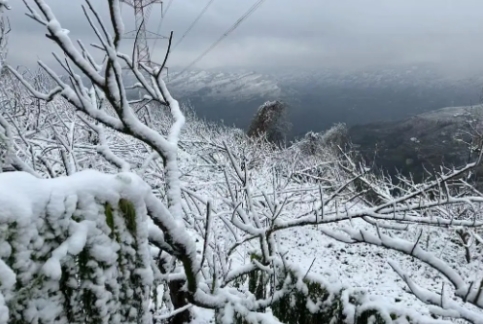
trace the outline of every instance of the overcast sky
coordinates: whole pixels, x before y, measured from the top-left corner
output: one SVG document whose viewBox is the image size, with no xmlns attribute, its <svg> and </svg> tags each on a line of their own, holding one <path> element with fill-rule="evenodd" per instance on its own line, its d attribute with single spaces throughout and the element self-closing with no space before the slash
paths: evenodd
<svg viewBox="0 0 483 324">
<path fill-rule="evenodd" d="M 266 0 L 261 7 L 198 64 L 195 68 L 240 68 L 255 69 L 259 68 L 280 69 L 288 67 L 313 68 L 337 67 L 346 69 L 427 63 L 435 63 L 449 71 L 465 73 L 483 69 L 483 0 L 270 0 Z M 193 30 L 175 50 L 170 58 L 169 67 L 181 68 L 187 65 L 226 31 L 257 0 L 215 0 L 211 6 Z M 51 61 L 50 52 L 56 49 L 52 42 L 43 37 L 45 33 L 42 27 L 24 15 L 26 10 L 21 0 L 12 0 L 12 9 L 9 13 L 12 27 L 9 59 L 11 63 L 30 66 L 39 58 L 45 61 Z M 73 38 L 82 40 L 86 43 L 96 41 L 81 12 L 82 0 L 47 0 L 57 14 L 64 28 L 69 29 Z M 162 25 L 162 33 L 168 34 L 172 29 L 179 38 L 209 0 L 173 0 Z M 151 30 L 156 31 L 160 14 L 160 6 L 155 6 L 152 11 L 149 26 Z M 123 11 L 127 31 L 133 28 L 133 11 L 125 5 Z M 161 39 L 154 50 L 154 58 L 161 62 L 167 41 Z M 99 6 L 101 13 L 108 18 L 105 6 L 106 0 L 91 0 L 94 4 Z"/>
</svg>

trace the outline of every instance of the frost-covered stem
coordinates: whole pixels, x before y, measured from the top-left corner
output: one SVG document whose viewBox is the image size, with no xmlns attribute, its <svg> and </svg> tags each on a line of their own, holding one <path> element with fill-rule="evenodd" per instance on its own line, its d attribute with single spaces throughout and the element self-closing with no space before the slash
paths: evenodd
<svg viewBox="0 0 483 324">
<path fill-rule="evenodd" d="M 37 156 L 37 158 L 44 166 L 47 171 L 47 172 L 51 179 L 55 177 L 55 174 L 52 168 L 52 167 L 45 157 L 41 156 Z"/>
<path fill-rule="evenodd" d="M 199 272 L 202 269 L 204 262 L 206 258 L 206 254 L 208 250 L 209 239 L 211 218 L 212 211 L 211 208 L 211 204 L 209 201 L 206 206 L 206 216 L 204 232 L 204 244 L 203 248 L 202 257 L 200 264 L 200 267 Z"/>
<path fill-rule="evenodd" d="M 465 249 L 465 256 L 467 263 L 470 263 L 471 261 L 471 252 L 470 248 L 472 244 L 472 241 L 474 237 L 469 233 L 461 229 L 457 230 L 456 229 L 456 234 L 461 238 L 463 245 Z"/>
<path fill-rule="evenodd" d="M 155 318 L 156 320 L 163 321 L 170 319 L 176 315 L 188 310 L 194 305 L 191 304 L 189 304 L 180 308 L 176 309 L 170 313 L 165 315 L 157 316 Z"/>
<path fill-rule="evenodd" d="M 477 166 L 477 162 L 467 164 L 465 167 L 464 167 L 454 171 L 446 175 L 442 174 L 440 178 L 428 183 L 424 184 L 421 189 L 415 191 L 399 198 L 393 199 L 385 204 L 380 205 L 376 211 L 382 210 L 395 204 L 407 201 L 424 193 L 429 191 L 431 189 L 445 183 L 449 180 L 453 179 L 471 170 Z M 448 191 L 446 200 L 448 201 L 452 200 L 450 196 Z"/>
<path fill-rule="evenodd" d="M 17 78 L 36 98 L 50 102 L 59 94 L 75 107 L 84 112 L 91 117 L 101 122 L 107 126 L 118 131 L 123 131 L 123 124 L 116 118 L 107 114 L 103 111 L 96 109 L 90 103 L 88 96 L 83 96 L 81 89 L 75 89 L 75 90 L 62 81 L 56 74 L 56 73 L 43 63 L 44 62 L 38 61 L 39 65 L 50 75 L 59 86 L 45 94 L 39 91 L 38 91 L 27 82 L 20 73 L 10 66 L 6 66 Z"/>
<path fill-rule="evenodd" d="M 0 14 L 3 14 L 0 18 L 0 71 L 2 70 L 4 62 L 5 62 L 7 56 L 8 50 L 8 35 L 11 31 L 10 27 L 10 23 L 8 17 L 4 16 L 3 13 L 3 9 L 5 9 L 9 10 L 10 8 L 6 2 L 2 3 L 0 3 Z"/>
<path fill-rule="evenodd" d="M 71 162 L 71 157 L 70 159 L 71 154 L 62 149 L 61 148 L 60 153 L 62 162 L 67 175 L 72 175 L 75 173 L 75 169 L 73 164 Z"/>
<path fill-rule="evenodd" d="M 38 178 L 40 177 L 34 169 L 25 163 L 19 158 L 17 156 L 13 150 L 14 141 L 11 126 L 5 118 L 0 114 L 0 125 L 4 130 L 5 134 L 4 139 L 6 142 L 8 153 L 7 153 L 13 165 L 20 170 L 27 172 Z"/>
<path fill-rule="evenodd" d="M 130 165 L 128 162 L 114 154 L 110 148 L 102 125 L 93 123 L 88 120 L 81 115 L 78 116 L 81 120 L 98 134 L 99 142 L 97 147 L 97 151 L 108 161 L 118 167 L 121 171 L 126 172 L 130 170 Z M 93 107 L 101 108 L 97 100 L 98 95 L 97 90 L 94 86 L 91 88 L 90 95 Z"/>
<path fill-rule="evenodd" d="M 197 257 L 195 243 L 180 224 L 171 218 L 169 210 L 167 210 L 161 202 L 157 200 L 154 196 L 150 196 L 149 200 L 147 200 L 147 205 L 149 213 L 152 218 L 155 225 L 162 230 L 165 236 L 165 241 L 172 246 L 174 256 L 178 258 L 182 263 L 184 268 L 187 281 L 187 287 L 192 299 L 197 292 L 199 277 L 199 263 Z"/>
<path fill-rule="evenodd" d="M 389 261 L 390 265 L 394 270 L 405 282 L 408 286 L 411 292 L 420 300 L 427 304 L 433 305 L 441 308 L 441 295 L 430 291 L 419 286 L 415 283 L 411 279 L 394 261 Z M 475 312 L 460 305 L 456 302 L 450 299 L 446 299 L 444 303 L 444 312 L 441 314 L 455 318 L 461 318 L 466 320 L 474 324 L 483 324 L 483 318 L 480 313 Z"/>
<path fill-rule="evenodd" d="M 73 147 L 74 149 L 74 139 L 72 134 L 71 142 L 67 141 L 58 133 L 53 125 L 51 125 L 52 130 L 56 139 L 64 148 L 60 150 L 61 159 L 66 171 L 66 175 L 73 175 L 77 170 L 77 162 L 75 157 Z M 70 127 L 64 123 L 64 127 L 68 128 Z M 75 128 L 72 125 L 70 128 Z M 73 132 L 73 129 L 70 131 Z"/>
<path fill-rule="evenodd" d="M 97 146 L 97 152 L 101 154 L 106 160 L 117 167 L 123 172 L 127 172 L 131 169 L 130 164 L 123 159 L 117 156 L 110 148 L 102 125 L 96 125 L 88 120 L 82 116 L 78 117 L 87 125 L 97 133 L 99 141 L 99 143 Z"/>
<path fill-rule="evenodd" d="M 178 101 L 173 98 L 167 88 L 165 83 L 161 78 L 161 72 L 157 76 L 156 80 L 158 88 L 162 94 L 162 98 L 167 102 L 174 120 L 174 122 L 169 131 L 167 140 L 171 145 L 170 150 L 164 154 L 158 151 L 160 155 L 165 157 L 166 163 L 166 176 L 167 176 L 169 207 L 173 215 L 181 219 L 182 212 L 181 201 L 182 201 L 181 192 L 180 174 L 177 159 L 177 150 L 180 133 L 185 123 L 185 117 L 181 111 Z"/>
</svg>

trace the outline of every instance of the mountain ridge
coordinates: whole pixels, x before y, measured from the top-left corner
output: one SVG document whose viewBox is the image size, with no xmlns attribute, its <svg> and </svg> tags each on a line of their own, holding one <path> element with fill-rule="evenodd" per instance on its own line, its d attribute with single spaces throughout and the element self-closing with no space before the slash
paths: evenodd
<svg viewBox="0 0 483 324">
<path fill-rule="evenodd" d="M 227 124 L 247 129 L 251 119 L 260 105 L 269 100 L 281 100 L 289 105 L 289 116 L 293 124 L 293 130 L 289 138 L 301 137 L 309 131 L 322 131 L 339 122 L 344 122 L 350 126 L 378 121 L 398 120 L 443 107 L 454 106 L 466 106 L 478 103 L 483 82 L 483 78 L 478 75 L 463 77 L 446 75 L 431 67 L 410 67 L 355 71 L 318 70 L 308 71 L 294 70 L 269 72 L 243 71 L 234 72 L 218 71 L 189 71 L 181 74 L 171 73 L 167 79 L 170 90 L 182 103 L 191 105 L 199 117 L 214 121 L 222 120 Z"/>
<path fill-rule="evenodd" d="M 349 128 L 349 135 L 358 152 L 362 155 L 365 160 L 383 169 L 391 175 L 395 175 L 399 172 L 407 176 L 411 174 L 418 180 L 427 175 L 428 171 L 439 168 L 441 164 L 451 167 L 462 167 L 478 154 L 477 149 L 482 138 L 483 122 L 483 105 L 474 105 L 471 106 L 447 107 L 413 116 L 399 121 L 383 122 L 375 122 L 364 125 L 357 125 Z"/>
</svg>

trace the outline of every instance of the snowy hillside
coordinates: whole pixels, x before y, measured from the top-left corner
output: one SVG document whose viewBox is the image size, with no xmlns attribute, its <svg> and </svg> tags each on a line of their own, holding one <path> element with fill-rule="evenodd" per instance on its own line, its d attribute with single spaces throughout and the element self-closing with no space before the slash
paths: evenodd
<svg viewBox="0 0 483 324">
<path fill-rule="evenodd" d="M 367 161 L 374 162 L 394 176 L 399 171 L 408 177 L 411 173 L 416 179 L 420 179 L 427 174 L 427 169 L 437 168 L 443 163 L 449 166 L 461 166 L 468 162 L 472 155 L 470 151 L 471 146 L 476 146 L 483 127 L 483 108 L 480 104 L 473 106 L 449 107 L 435 110 L 413 116 L 409 118 L 390 122 L 374 122 L 364 125 L 358 125 L 350 128 L 349 133 L 352 140 Z M 479 153 L 473 151 L 473 155 Z M 476 173 L 480 174 L 481 170 Z"/>
<path fill-rule="evenodd" d="M 411 86 L 423 88 L 439 88 L 448 85 L 456 85 L 461 82 L 466 86 L 473 84 L 476 85 L 483 83 L 483 77 L 479 74 L 463 76 L 453 76 L 449 73 L 445 73 L 429 65 L 423 65 L 386 67 L 370 67 L 357 70 L 314 69 L 310 72 L 301 70 L 285 70 L 281 72 L 275 72 L 271 75 L 278 77 L 277 78 L 282 84 L 301 85 L 306 85 L 311 84 L 315 87 L 322 85 L 335 85 L 350 84 L 362 86 L 380 88 L 400 86 L 402 87 Z"/>
<path fill-rule="evenodd" d="M 239 196 L 243 189 L 243 178 L 237 178 L 242 162 L 254 210 L 268 218 L 271 210 L 265 205 L 275 203 L 280 207 L 277 224 L 289 224 L 314 213 L 314 206 L 321 205 L 320 188 L 323 188 L 323 200 L 327 201 L 347 183 L 351 183 L 350 175 L 337 166 L 338 157 L 332 153 L 330 147 L 320 147 L 316 156 L 303 156 L 303 142 L 284 150 L 275 149 L 267 144 L 247 141 L 241 130 L 204 123 L 190 118 L 179 142 L 181 149 L 179 161 L 184 197 L 183 208 L 188 226 L 193 228 L 190 233 L 196 240 L 197 253 L 201 256 L 205 247 L 201 244 L 205 238 L 196 228 L 203 227 L 201 216 L 207 204 L 201 201 L 211 201 L 214 215 L 210 228 L 213 253 L 224 255 L 224 249 L 242 242 L 243 232 L 235 228 L 236 241 L 226 226 L 231 213 L 229 199 L 231 189 Z M 361 305 L 351 310 L 349 301 L 345 305 L 348 318 L 367 309 L 389 314 L 403 314 L 412 318 L 412 322 L 398 320 L 393 323 L 460 323 L 446 320 L 444 316 L 432 320 L 430 314 L 436 311 L 419 300 L 408 289 L 406 284 L 387 262 L 393 260 L 422 288 L 438 292 L 446 282 L 448 298 L 454 293 L 443 276 L 423 263 L 401 253 L 365 244 L 347 244 L 330 238 L 345 229 L 375 233 L 373 224 L 358 218 L 332 222 L 334 203 L 326 206 L 326 224 L 302 226 L 282 230 L 274 236 L 278 251 L 286 262 L 303 274 L 324 283 L 326 289 L 336 292 L 343 288 L 342 299 L 357 296 Z M 383 235 L 395 235 L 410 242 L 421 241 L 424 249 L 438 256 L 465 278 L 478 279 L 481 274 L 481 247 L 471 246 L 473 258 L 469 264 L 465 258 L 465 251 L 453 229 L 444 229 L 412 224 L 393 230 L 382 226 Z M 133 171 L 143 176 L 155 194 L 164 199 L 164 177 L 160 166 L 144 148 L 125 137 L 108 130 L 107 135 L 113 151 L 133 167 Z M 73 176 L 71 188 L 59 191 L 58 186 L 52 186 L 62 200 L 69 201 L 76 196 L 82 201 L 82 192 L 88 190 L 90 182 L 102 181 L 104 187 L 116 179 L 101 175 L 79 173 L 77 177 Z M 113 170 L 96 152 L 96 146 L 79 137 L 76 147 L 79 171 L 93 165 L 100 170 Z M 257 243 L 240 244 L 229 257 L 230 268 L 250 266 L 250 251 L 258 250 Z M 101 198 L 119 195 L 108 191 L 118 187 L 124 191 L 142 194 L 130 185 L 136 185 L 129 177 L 119 175 L 120 183 L 114 182 L 111 189 L 101 190 Z M 213 323 L 214 312 L 198 307 L 191 307 L 194 324 Z M 50 185 L 41 187 L 47 191 L 38 196 L 30 194 L 23 196 L 23 206 L 32 197 L 32 203 L 38 210 L 40 202 L 37 197 L 49 197 Z M 360 211 L 371 207 L 363 200 L 356 199 L 357 203 L 343 207 L 355 215 Z M 19 192 L 36 190 L 37 181 L 32 176 L 30 181 L 20 186 Z M 339 193 L 342 202 L 356 188 L 351 185 Z M 163 304 L 159 304 L 158 317 L 167 316 L 171 311 Z M 483 315 L 483 311 L 470 305 L 464 305 L 472 312 Z M 70 180 L 66 178 L 52 183 L 68 185 Z M 163 114 L 157 113 L 157 120 L 163 121 Z M 229 154 L 235 158 L 235 166 L 230 161 Z M 4 205 L 16 202 L 6 198 Z M 59 210 L 72 207 L 58 206 Z M 382 181 L 379 189 L 385 191 Z M 4 182 L 5 190 L 10 186 Z M 388 215 L 392 217 L 392 207 Z"/>
<path fill-rule="evenodd" d="M 406 271 L 412 280 L 426 289 L 439 291 L 446 278 L 429 267 L 409 256 L 383 248 L 359 244 L 347 244 L 334 240 L 330 236 L 345 229 L 370 231 L 374 227 L 360 218 L 331 224 L 288 229 L 276 235 L 280 253 L 285 255 L 286 262 L 294 265 L 303 273 L 309 273 L 322 280 L 332 287 L 347 287 L 348 292 L 367 294 L 367 303 L 364 307 L 380 309 L 404 310 L 419 320 L 421 324 L 429 324 L 434 322 L 430 318 L 430 308 L 415 297 L 401 278 L 391 267 L 387 261 L 394 260 Z M 264 195 L 273 193 L 274 182 L 281 181 L 285 188 L 276 199 L 287 202 L 279 221 L 293 222 L 303 215 L 313 212 L 312 204 L 316 204 L 320 196 L 318 186 L 327 183 L 309 175 L 311 169 L 320 163 L 329 165 L 318 169 L 322 178 L 327 179 L 342 171 L 330 163 L 337 158 L 327 151 L 322 151 L 323 157 L 307 157 L 301 160 L 293 160 L 293 156 L 298 154 L 297 146 L 281 151 L 258 153 L 255 147 L 240 150 L 231 145 L 234 155 L 241 157 L 248 152 L 248 161 L 257 164 L 248 172 L 252 196 L 261 199 Z M 413 242 L 420 239 L 425 249 L 439 256 L 452 267 L 458 269 L 464 277 L 480 278 L 483 259 L 477 257 L 474 262 L 468 263 L 465 258 L 465 253 L 452 230 L 446 230 L 417 225 L 410 226 L 405 230 L 396 231 L 390 234 Z M 192 170 L 207 160 L 211 160 L 215 150 L 196 145 L 189 149 L 185 148 L 186 155 L 183 160 L 182 167 L 188 175 L 184 178 L 191 191 L 215 201 L 219 201 L 224 194 L 217 189 L 224 180 L 222 174 L 207 166 L 207 172 L 196 175 Z M 284 172 L 293 172 L 297 173 L 297 169 L 306 170 L 307 177 L 303 183 L 284 182 L 283 177 Z M 239 130 L 227 128 L 220 134 L 213 137 L 213 141 L 219 145 L 224 141 L 231 143 L 229 139 L 238 136 Z M 200 143 L 195 134 L 184 133 L 191 141 Z M 237 252 L 243 264 L 243 253 L 250 251 L 249 247 Z M 356 210 L 365 208 L 365 202 L 349 207 Z M 343 177 L 331 184 L 336 187 L 343 186 Z M 283 170 L 279 180 L 274 173 L 276 169 Z M 211 317 L 210 313 L 201 312 L 198 316 L 206 316 Z M 483 316 L 483 311 L 472 309 Z M 257 154 L 262 154 L 265 158 L 257 158 Z M 223 226 L 222 221 L 219 225 L 221 233 Z"/>
<path fill-rule="evenodd" d="M 471 282 L 480 282 L 482 273 L 481 202 L 471 191 L 463 191 L 464 197 L 457 205 L 439 205 L 437 195 L 443 194 L 434 183 L 427 192 L 410 182 L 400 188 L 402 194 L 393 196 L 394 188 L 388 179 L 380 178 L 355 166 L 350 158 L 339 155 L 330 144 L 330 140 L 312 143 L 306 139 L 282 150 L 262 141 L 251 140 L 239 129 L 203 122 L 190 115 L 179 137 L 178 167 L 182 211 L 180 215 L 185 228 L 180 238 L 188 240 L 199 261 L 207 253 L 201 286 L 199 293 L 206 294 L 216 287 L 211 296 L 223 300 L 232 294 L 240 307 L 250 307 L 254 297 L 247 279 L 233 292 L 234 286 L 226 279 L 254 266 L 253 255 L 264 250 L 251 236 L 278 226 L 272 242 L 276 248 L 273 268 L 288 266 L 304 278 L 316 281 L 331 293 L 332 299 L 341 300 L 339 323 L 377 323 L 375 315 L 366 322 L 356 322 L 355 317 L 375 311 L 388 323 L 406 324 L 465 323 L 456 315 L 425 304 L 424 298 L 444 300 L 454 312 L 460 311 L 473 318 L 483 316 L 479 302 L 462 302 L 461 291 L 474 295 Z M 109 240 L 110 234 L 103 204 L 105 199 L 114 207 L 117 197 L 130 197 L 145 193 L 136 206 L 144 219 L 152 217 L 144 213 L 149 204 L 169 204 L 169 177 L 161 160 L 144 142 L 76 118 L 75 110 L 63 100 L 58 99 L 49 105 L 41 105 L 39 115 L 19 115 L 8 133 L 18 148 L 10 160 L 16 167 L 52 180 L 27 180 L 21 172 L 15 197 L 21 197 L 23 207 L 34 206 L 34 212 L 41 213 L 44 207 L 54 206 L 59 221 L 76 224 L 78 218 L 70 219 L 68 213 L 73 210 L 75 215 L 89 210 L 87 221 L 95 219 L 101 231 L 98 236 L 87 236 L 86 240 Z M 147 281 L 163 296 L 162 300 L 145 302 L 160 319 L 173 315 L 173 300 L 166 289 L 155 281 Z M 169 133 L 173 119 L 163 109 L 152 109 L 139 115 L 161 134 Z M 1 176 L 4 209 L 18 212 L 18 201 L 7 196 L 10 181 L 15 181 L 15 174 Z M 214 311 L 205 307 L 188 305 L 195 324 L 213 323 Z M 138 226 L 150 235 L 151 244 L 164 236 L 153 222 L 144 220 Z M 31 214 L 22 225 L 34 232 L 49 233 L 43 222 L 30 222 Z M 30 266 L 26 278 L 44 267 L 42 260 L 28 260 Z M 85 172 L 92 169 L 112 174 L 128 169 L 137 175 L 119 175 L 115 177 Z M 16 291 L 8 280 L 10 286 L 1 288 L 9 305 Z M 466 109 L 445 109 L 440 115 L 451 119 Z M 424 264 L 428 257 L 424 252 L 444 262 L 444 267 Z M 155 243 L 148 248 L 154 262 L 158 262 L 159 249 Z M 463 229 L 473 239 L 464 243 L 456 232 Z M 171 277 L 178 278 L 184 269 L 176 262 Z M 135 305 L 122 301 L 122 295 L 114 295 L 117 307 Z M 113 261 L 108 275 L 119 278 Z M 38 294 L 27 298 L 39 299 L 45 288 L 41 285 Z M 136 247 L 142 253 L 148 253 L 145 243 Z M 50 319 L 51 313 L 40 310 L 37 314 Z M 415 298 L 415 283 L 424 294 Z M 33 105 L 24 91 L 25 107 Z M 70 257 L 61 264 L 73 265 L 76 261 Z M 12 115 L 18 107 L 9 107 L 5 114 Z M 223 302 L 224 311 L 232 311 L 228 302 Z M 111 188 L 91 186 L 98 181 Z M 104 256 L 92 250 L 92 259 Z M 153 270 L 160 280 L 170 279 Z M 76 207 L 75 200 L 90 203 Z M 369 241 L 357 244 L 360 235 Z M 467 198 L 474 209 L 465 208 Z M 411 207 L 407 213 L 393 211 Z M 308 309 L 317 310 L 316 306 L 308 302 Z M 3 219 L 10 223 L 14 218 L 10 215 Z M 23 309 L 9 306 L 17 314 Z M 116 250 L 116 244 L 109 242 L 110 249 Z M 47 245 L 54 251 L 57 243 Z M 219 286 L 213 284 L 213 278 L 220 281 Z M 113 112 L 106 107 L 105 112 L 113 116 Z M 54 196 L 59 205 L 49 201 Z M 207 205 L 212 211 L 207 219 Z M 419 212 L 421 204 L 429 206 Z M 233 317 L 228 317 L 227 323 L 233 323 Z M 54 107 L 59 113 L 51 116 Z M 431 113 L 430 120 L 439 114 Z M 138 183 L 141 179 L 150 186 Z M 462 197 L 456 192 L 454 199 Z M 36 187 L 42 194 L 34 193 Z M 52 261 L 57 265 L 59 257 Z M 57 303 L 54 297 L 49 303 Z"/>
<path fill-rule="evenodd" d="M 255 98 L 279 98 L 284 95 L 282 90 L 277 82 L 268 75 L 264 75 L 253 72 L 239 73 L 216 72 L 200 71 L 189 71 L 182 74 L 173 73 L 169 76 L 168 83 L 174 94 L 176 94 L 180 97 L 189 97 L 198 96 L 203 98 L 203 100 L 217 100 L 244 101 L 249 101 Z"/>
</svg>

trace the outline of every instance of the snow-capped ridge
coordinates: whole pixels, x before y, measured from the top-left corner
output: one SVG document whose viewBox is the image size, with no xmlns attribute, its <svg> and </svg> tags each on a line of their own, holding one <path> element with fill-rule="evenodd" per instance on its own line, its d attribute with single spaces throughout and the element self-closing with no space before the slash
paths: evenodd
<svg viewBox="0 0 483 324">
<path fill-rule="evenodd" d="M 201 95 L 205 98 L 228 99 L 237 101 L 248 100 L 254 97 L 265 97 L 276 98 L 282 95 L 282 90 L 275 80 L 266 75 L 261 74 L 254 72 L 237 73 L 221 72 L 195 71 L 190 71 L 180 74 L 173 73 L 169 80 L 169 85 L 173 92 L 182 97 L 184 96 Z"/>
</svg>

